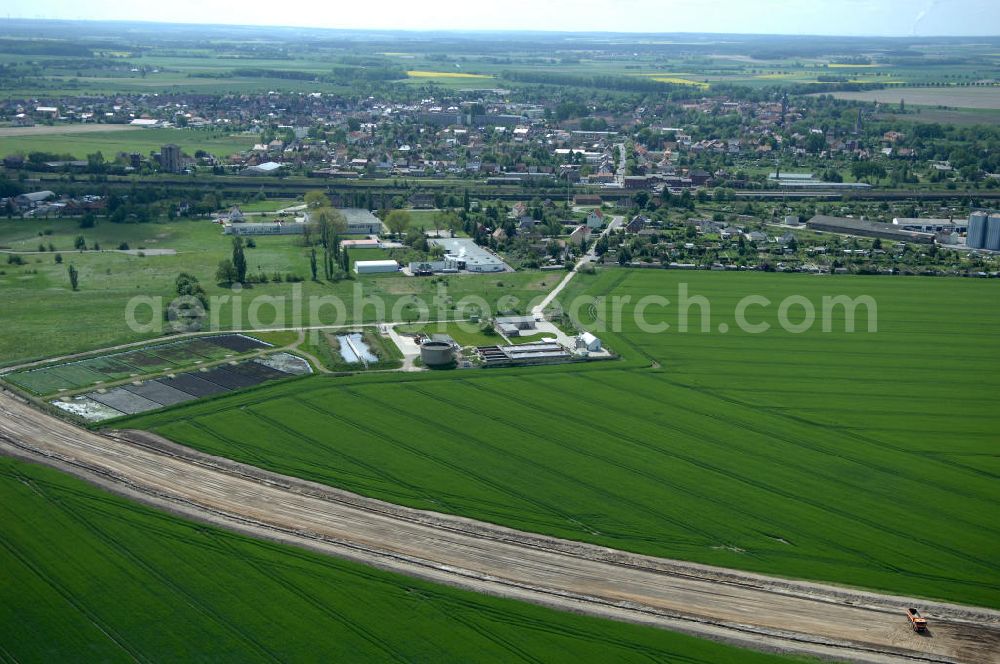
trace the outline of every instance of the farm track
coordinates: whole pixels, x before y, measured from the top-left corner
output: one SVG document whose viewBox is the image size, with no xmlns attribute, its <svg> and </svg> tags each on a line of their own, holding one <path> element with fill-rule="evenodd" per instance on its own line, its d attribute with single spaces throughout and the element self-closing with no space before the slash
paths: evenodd
<svg viewBox="0 0 1000 664">
<path fill-rule="evenodd" d="M 921 638 L 910 631 L 901 611 L 911 600 L 818 584 L 793 581 L 644 556 L 517 531 L 467 519 L 405 508 L 197 452 L 144 432 L 94 433 L 38 411 L 6 392 L 0 393 L 0 452 L 59 468 L 114 492 L 175 513 L 255 536 L 288 543 L 433 581 L 577 612 L 661 627 L 756 648 L 870 662 L 921 661 L 1000 662 L 1000 611 L 933 602 L 916 603 L 931 619 L 931 635 Z"/>
</svg>

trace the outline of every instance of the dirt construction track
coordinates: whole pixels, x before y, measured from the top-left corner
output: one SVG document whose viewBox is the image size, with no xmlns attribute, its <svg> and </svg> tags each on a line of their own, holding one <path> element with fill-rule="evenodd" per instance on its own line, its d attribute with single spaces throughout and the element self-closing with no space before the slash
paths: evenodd
<svg viewBox="0 0 1000 664">
<path fill-rule="evenodd" d="M 765 650 L 807 653 L 827 658 L 874 662 L 1000 662 L 1000 612 L 889 596 L 648 557 L 520 532 L 471 520 L 405 508 L 205 455 L 142 432 L 98 434 L 38 411 L 5 392 L 0 392 L 0 452 L 57 467 L 122 495 L 192 518 L 256 536 L 272 539 L 439 582 L 577 612 L 657 626 Z M 929 635 L 920 636 L 911 632 L 903 612 L 905 606 L 918 606 L 930 619 Z"/>
</svg>

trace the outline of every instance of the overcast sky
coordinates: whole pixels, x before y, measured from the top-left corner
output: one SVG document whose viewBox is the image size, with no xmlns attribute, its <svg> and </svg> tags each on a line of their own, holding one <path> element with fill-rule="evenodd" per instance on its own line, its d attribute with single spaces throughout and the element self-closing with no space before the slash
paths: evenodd
<svg viewBox="0 0 1000 664">
<path fill-rule="evenodd" d="M 48 18 L 106 20 L 127 20 L 376 29 L 475 29 L 652 32 L 709 32 L 778 34 L 871 35 L 1000 35 L 1000 0 L 505 0 L 497 3 L 478 0 L 377 0 L 371 3 L 346 0 L 238 0 L 168 0 L 164 2 L 81 0 L 3 0 L 0 13 L 12 18 Z"/>
</svg>

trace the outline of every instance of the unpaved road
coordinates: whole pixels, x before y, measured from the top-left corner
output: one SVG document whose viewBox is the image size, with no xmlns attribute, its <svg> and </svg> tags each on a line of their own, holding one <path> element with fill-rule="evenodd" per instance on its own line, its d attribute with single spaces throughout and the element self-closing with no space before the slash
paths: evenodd
<svg viewBox="0 0 1000 664">
<path fill-rule="evenodd" d="M 202 454 L 141 432 L 103 434 L 87 431 L 35 409 L 6 392 L 0 392 L 0 452 L 52 465 L 115 492 L 176 513 L 260 537 L 281 541 L 439 582 L 583 613 L 663 627 L 753 647 L 869 662 L 928 661 L 997 662 L 1000 651 L 1000 612 L 875 594 L 624 553 L 604 548 L 534 535 L 456 517 L 408 509 Z M 916 605 L 931 618 L 929 636 L 912 634 L 902 611 L 908 605 Z"/>
<path fill-rule="evenodd" d="M 547 294 L 540 304 L 532 308 L 531 315 L 537 318 L 542 315 L 544 311 L 574 277 L 582 266 L 596 259 L 596 244 L 597 240 L 595 239 L 590 248 L 578 261 L 572 270 L 568 272 L 555 288 Z M 606 236 L 612 231 L 617 229 L 624 221 L 624 216 L 613 216 L 607 226 L 600 234 L 597 239 Z"/>
</svg>

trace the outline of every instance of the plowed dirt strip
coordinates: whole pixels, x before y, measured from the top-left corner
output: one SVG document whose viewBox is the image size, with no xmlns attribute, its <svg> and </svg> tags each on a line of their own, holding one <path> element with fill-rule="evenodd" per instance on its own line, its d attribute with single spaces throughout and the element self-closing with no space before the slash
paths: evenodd
<svg viewBox="0 0 1000 664">
<path fill-rule="evenodd" d="M 861 661 L 1000 661 L 1000 612 L 954 605 L 916 602 L 931 619 L 931 634 L 924 638 L 911 633 L 901 610 L 910 603 L 908 599 L 779 579 L 642 556 L 520 532 L 470 520 L 409 509 L 211 457 L 140 432 L 114 437 L 90 432 L 33 409 L 5 392 L 0 395 L 0 452 L 47 463 L 120 493 L 159 507 L 250 534 L 291 543 L 448 584 L 590 614 L 650 624 L 754 647 L 802 652 Z"/>
</svg>

